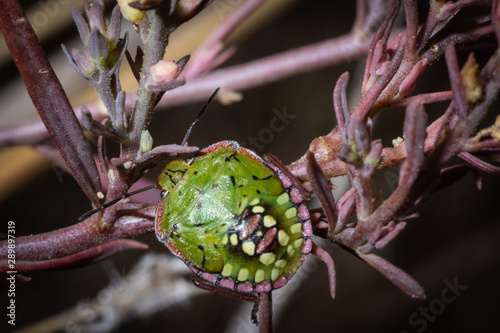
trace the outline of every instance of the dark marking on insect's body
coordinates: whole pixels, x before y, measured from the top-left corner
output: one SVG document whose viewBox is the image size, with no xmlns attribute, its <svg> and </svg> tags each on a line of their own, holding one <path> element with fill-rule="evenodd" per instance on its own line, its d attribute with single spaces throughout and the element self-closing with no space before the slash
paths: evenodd
<svg viewBox="0 0 500 333">
<path fill-rule="evenodd" d="M 271 174 L 270 176 L 263 178 L 259 178 L 255 175 L 252 175 L 252 179 L 257 180 L 262 180 L 262 181 L 270 179 L 272 176 Z"/>
<path fill-rule="evenodd" d="M 203 256 L 202 263 L 202 268 L 205 264 L 206 259 L 205 254 L 204 247 L 202 245 L 198 245 L 198 247 L 202 252 Z"/>
</svg>

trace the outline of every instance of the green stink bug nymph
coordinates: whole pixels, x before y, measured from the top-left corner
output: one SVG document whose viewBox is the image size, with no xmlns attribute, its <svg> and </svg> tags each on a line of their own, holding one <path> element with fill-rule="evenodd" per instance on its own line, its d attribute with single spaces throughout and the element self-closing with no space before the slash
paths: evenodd
<svg viewBox="0 0 500 333">
<path fill-rule="evenodd" d="M 312 249 L 312 229 L 309 213 L 298 190 L 288 178 L 278 167 L 232 141 L 224 141 L 203 149 L 189 161 L 177 160 L 168 164 L 159 177 L 159 183 L 164 193 L 158 205 L 155 223 L 156 235 L 171 251 L 185 262 L 194 273 L 211 284 L 239 292 L 267 292 L 282 287 L 295 273 Z"/>
<path fill-rule="evenodd" d="M 120 201 L 148 189 L 162 187 L 162 196 L 156 208 L 155 229 L 158 240 L 163 243 L 194 272 L 192 279 L 195 286 L 221 294 L 253 302 L 252 321 L 257 322 L 256 314 L 261 304 L 270 311 L 271 291 L 285 285 L 294 275 L 310 252 L 327 264 L 331 295 L 335 298 L 335 268 L 331 256 L 312 241 L 313 231 L 311 219 L 302 195 L 310 195 L 288 169 L 275 157 L 270 155 L 264 160 L 253 152 L 240 146 L 235 141 L 222 141 L 200 151 L 195 157 L 188 160 L 174 160 L 167 165 L 159 177 L 159 185 L 152 185 L 121 196 L 81 216 L 80 221 L 115 204 Z M 218 88 L 203 107 L 185 135 L 181 145 L 186 144 L 191 131 L 217 93 Z M 270 313 L 262 321 L 270 325 Z M 315 228 L 325 228 L 316 221 Z"/>
</svg>

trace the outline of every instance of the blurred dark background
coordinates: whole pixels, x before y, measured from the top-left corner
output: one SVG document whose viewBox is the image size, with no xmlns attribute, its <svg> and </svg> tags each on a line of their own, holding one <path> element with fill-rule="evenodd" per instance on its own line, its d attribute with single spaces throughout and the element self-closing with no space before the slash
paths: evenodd
<svg viewBox="0 0 500 333">
<path fill-rule="evenodd" d="M 298 271 L 297 283 L 275 295 L 274 332 L 499 332 L 500 261 L 499 190 L 500 179 L 484 173 L 482 191 L 477 190 L 472 175 L 435 194 L 419 208 L 420 218 L 410 221 L 400 236 L 381 252 L 382 256 L 410 274 L 426 289 L 427 300 L 416 301 L 409 298 L 371 267 L 336 246 L 323 242 L 333 255 L 337 271 L 337 299 L 330 299 L 325 265 L 314 258 L 309 258 L 304 268 Z M 336 125 L 332 103 L 332 91 L 337 78 L 345 71 L 352 73 L 349 86 L 351 106 L 356 103 L 365 60 L 347 59 L 345 64 L 315 71 L 246 91 L 241 102 L 226 106 L 214 103 L 195 129 L 190 139 L 190 144 L 203 147 L 222 140 L 248 141 L 248 136 L 256 136 L 274 117 L 273 109 L 285 110 L 296 117 L 256 153 L 275 153 L 284 163 L 291 163 L 305 153 L 311 140 L 330 131 Z M 230 66 L 348 33 L 355 15 L 355 1 L 327 2 L 293 1 L 262 21 L 235 41 L 239 51 L 223 66 Z M 15 221 L 17 236 L 41 233 L 70 225 L 91 206 L 73 178 L 48 162 L 29 163 L 27 169 L 41 170 L 29 177 L 29 182 L 10 191 L 0 201 L 0 222 L 4 227 L 9 220 Z M 60 314 L 74 307 L 82 300 L 91 300 L 110 282 L 109 269 L 110 265 L 124 276 L 146 252 L 130 251 L 113 256 L 107 263 L 66 271 L 45 271 L 29 273 L 32 281 L 16 290 L 16 330 Z M 252 332 L 249 311 L 237 309 L 245 302 L 204 293 L 177 306 L 168 308 L 146 318 L 130 318 L 126 323 L 116 328 L 116 332 L 157 331 L 182 332 Z M 202 105 L 198 103 L 180 107 L 173 107 L 156 113 L 150 130 L 156 144 L 179 142 Z M 375 120 L 373 137 L 382 139 L 387 147 L 395 137 L 402 135 L 403 109 L 383 111 Z M 428 68 L 417 89 L 423 93 L 449 89 L 446 69 L 442 61 Z M 60 42 L 70 43 L 77 31 L 69 22 L 43 40 L 44 45 L 51 54 L 61 54 Z M 397 182 L 398 167 L 377 172 L 375 187 L 388 197 Z M 10 60 L 1 63 L 3 91 L 15 83 L 17 73 Z M 151 246 L 147 252 L 168 253 L 167 249 L 151 234 L 137 239 Z M 67 66 L 65 72 L 78 88 L 88 90 L 85 82 Z M 6 169 L 22 157 L 0 158 L 1 169 Z M 485 61 L 493 50 L 485 47 L 476 54 L 479 61 Z M 430 116 L 444 111 L 444 104 L 428 108 Z M 13 331 L 2 314 L 0 332 Z M 24 1 L 25 5 L 40 10 L 42 2 Z M 1 291 L 0 308 L 6 308 L 6 292 Z M 147 175 L 154 180 L 160 171 L 159 167 Z M 243 1 L 220 1 L 234 7 Z M 449 286 L 453 284 L 463 286 L 453 292 Z M 27 176 L 23 173 L 17 183 L 23 184 Z M 489 126 L 494 120 L 494 115 L 484 122 Z M 221 12 L 211 14 L 223 18 Z M 0 118 L 7 110 L 1 108 Z M 312 201 L 311 208 L 319 205 Z"/>
</svg>

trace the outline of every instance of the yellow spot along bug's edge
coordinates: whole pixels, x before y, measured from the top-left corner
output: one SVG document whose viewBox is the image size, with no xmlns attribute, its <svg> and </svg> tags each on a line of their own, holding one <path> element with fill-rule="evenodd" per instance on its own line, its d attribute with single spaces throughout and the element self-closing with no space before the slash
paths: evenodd
<svg viewBox="0 0 500 333">
<path fill-rule="evenodd" d="M 302 227 L 301 223 L 297 223 L 293 224 L 290 228 L 290 230 L 292 233 L 293 234 L 301 232 L 302 228 Z"/>
<path fill-rule="evenodd" d="M 297 216 L 297 209 L 294 207 L 292 207 L 288 209 L 285 213 L 285 217 L 288 219 L 290 219 L 296 216 Z"/>
<path fill-rule="evenodd" d="M 274 268 L 271 273 L 271 279 L 274 281 L 278 278 L 280 273 L 279 269 L 275 268 Z"/>
<path fill-rule="evenodd" d="M 263 221 L 264 226 L 267 227 L 271 227 L 275 225 L 277 223 L 275 219 L 270 215 L 265 215 Z"/>
<path fill-rule="evenodd" d="M 278 240 L 280 245 L 282 246 L 286 246 L 288 244 L 289 240 L 289 235 L 283 230 L 279 230 L 278 235 Z"/>
<path fill-rule="evenodd" d="M 298 239 L 294 241 L 294 246 L 295 248 L 299 248 L 301 247 L 303 243 L 303 239 L 301 238 Z"/>
<path fill-rule="evenodd" d="M 254 198 L 250 203 L 249 205 L 253 206 L 258 204 L 260 201 L 260 199 L 258 198 Z"/>
<path fill-rule="evenodd" d="M 287 261 L 283 259 L 281 259 L 277 261 L 276 260 L 275 267 L 280 268 L 286 267 L 285 266 Z"/>
<path fill-rule="evenodd" d="M 226 234 L 225 233 L 221 241 L 222 244 L 225 245 L 228 243 L 228 235 Z"/>
<path fill-rule="evenodd" d="M 260 254 L 259 260 L 262 264 L 266 265 L 270 265 L 271 264 L 275 261 L 276 257 L 277 256 L 273 253 L 265 253 L 261 255 Z"/>
<path fill-rule="evenodd" d="M 230 276 L 232 274 L 233 266 L 230 264 L 225 264 L 221 273 L 221 275 L 226 276 Z"/>
<path fill-rule="evenodd" d="M 255 244 L 251 241 L 247 241 L 242 244 L 242 248 L 243 252 L 250 256 L 253 256 L 255 253 Z"/>
<path fill-rule="evenodd" d="M 244 281 L 248 279 L 249 274 L 249 270 L 247 268 L 243 268 L 239 271 L 237 279 L 240 281 Z"/>
<path fill-rule="evenodd" d="M 276 200 L 276 202 L 280 205 L 282 205 L 288 202 L 289 201 L 289 197 L 288 193 L 285 192 L 279 196 Z"/>
<path fill-rule="evenodd" d="M 260 206 L 255 206 L 252 208 L 252 212 L 255 213 L 263 213 L 265 211 L 264 207 L 259 205 Z"/>
<path fill-rule="evenodd" d="M 260 269 L 256 271 L 254 280 L 256 283 L 260 283 L 260 282 L 264 281 L 265 277 L 265 273 L 264 270 Z"/>
<path fill-rule="evenodd" d="M 232 234 L 230 237 L 230 241 L 233 246 L 236 246 L 238 243 L 237 234 Z"/>
</svg>

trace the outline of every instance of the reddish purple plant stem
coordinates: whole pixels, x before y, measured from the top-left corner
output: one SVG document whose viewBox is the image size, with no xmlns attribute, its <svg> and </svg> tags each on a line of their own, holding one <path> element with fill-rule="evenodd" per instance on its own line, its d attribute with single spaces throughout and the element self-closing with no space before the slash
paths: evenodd
<svg viewBox="0 0 500 333">
<path fill-rule="evenodd" d="M 101 261 L 119 252 L 127 250 L 136 249 L 146 250 L 149 247 L 147 245 L 130 239 L 117 239 L 88 249 L 77 253 L 60 258 L 36 261 L 28 260 L 16 260 L 15 265 L 15 270 L 18 271 L 40 270 L 53 269 L 69 269 L 75 267 L 86 265 Z M 0 271 L 8 271 L 10 268 L 6 260 L 0 260 Z"/>
<path fill-rule="evenodd" d="M 0 27 L 18 69 L 26 85 L 27 90 L 48 132 L 78 183 L 95 206 L 99 206 L 99 199 L 96 193 L 101 192 L 101 185 L 96 166 L 89 147 L 79 123 L 60 83 L 55 74 L 23 10 L 16 0 L 0 0 Z"/>
<path fill-rule="evenodd" d="M 426 104 L 442 102 L 450 100 L 453 98 L 453 91 L 444 91 L 440 92 L 437 92 L 424 94 L 420 94 L 415 96 L 408 97 L 390 104 L 390 106 L 394 108 L 407 106 L 413 101 L 417 99 L 421 101 Z"/>
<path fill-rule="evenodd" d="M 247 63 L 211 72 L 205 76 L 188 81 L 185 85 L 169 91 L 158 104 L 159 107 L 171 107 L 184 104 L 188 102 L 197 102 L 206 100 L 216 87 L 239 90 L 246 89 L 280 80 L 293 75 L 341 63 L 347 59 L 353 60 L 365 55 L 371 40 L 371 35 L 366 35 L 361 38 L 353 34 L 347 35 L 277 54 Z M 43 124 L 39 122 L 27 124 L 0 130 L 0 147 L 38 142 L 48 137 Z M 99 103 L 86 104 L 95 120 L 101 121 L 105 115 L 99 109 Z M 133 92 L 127 95 L 127 107 L 133 105 Z M 80 107 L 76 107 L 77 115 Z"/>
<path fill-rule="evenodd" d="M 202 73 L 214 68 L 224 61 L 235 52 L 233 48 L 221 53 L 223 46 L 223 41 L 229 36 L 266 1 L 264 0 L 249 0 L 244 2 L 220 25 L 209 36 L 197 49 L 192 56 L 183 73 L 183 74 L 188 80 L 197 77 Z"/>
<path fill-rule="evenodd" d="M 187 100 L 194 101 L 203 101 L 217 87 L 234 90 L 247 89 L 276 81 L 292 75 L 299 74 L 342 62 L 348 59 L 355 59 L 366 54 L 371 35 L 361 38 L 351 35 L 347 35 L 270 56 L 241 65 L 215 71 L 199 79 L 190 81 L 185 85 L 175 89 L 166 94 L 158 105 L 163 106 L 177 105 Z"/>
<path fill-rule="evenodd" d="M 134 237 L 154 231 L 154 226 L 155 206 L 152 206 L 136 211 L 131 215 L 121 216 L 111 227 L 104 229 L 100 229 L 92 219 L 61 229 L 41 234 L 16 238 L 16 260 L 27 261 L 43 261 L 49 258 L 59 258 L 74 254 L 115 239 Z M 8 242 L 0 242 L 0 253 L 7 253 Z M 6 260 L 5 257 L 0 260 Z"/>
<path fill-rule="evenodd" d="M 464 152 L 460 152 L 458 156 L 471 164 L 476 167 L 484 171 L 492 174 L 496 176 L 500 176 L 500 167 L 491 164 L 486 162 L 475 156 L 469 153 Z"/>
</svg>

